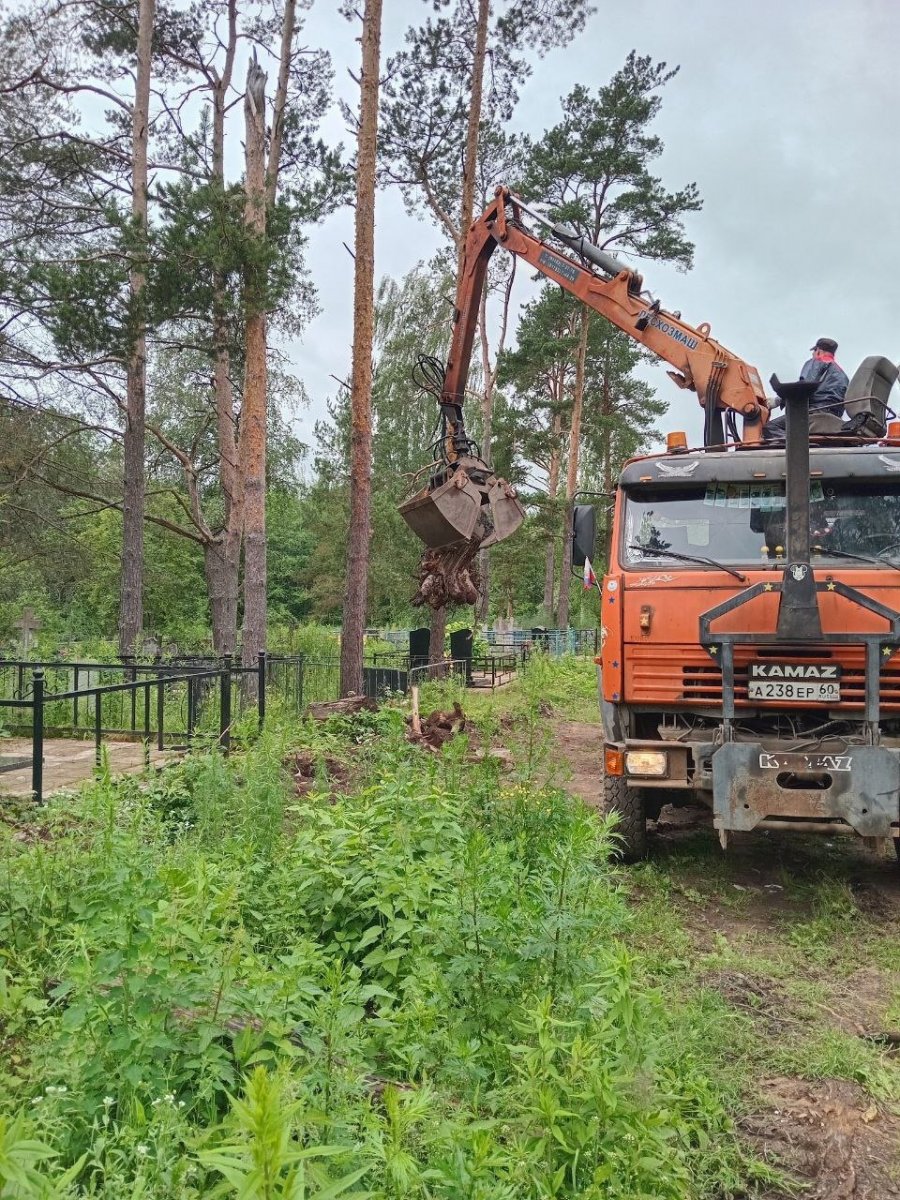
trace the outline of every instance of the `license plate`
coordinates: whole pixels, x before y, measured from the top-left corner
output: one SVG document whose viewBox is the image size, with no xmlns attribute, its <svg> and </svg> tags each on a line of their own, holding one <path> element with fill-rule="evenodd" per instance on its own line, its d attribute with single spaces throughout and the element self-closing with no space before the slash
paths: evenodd
<svg viewBox="0 0 900 1200">
<path fill-rule="evenodd" d="M 747 699 L 824 703 L 840 701 L 840 665 L 833 664 L 757 662 L 749 665 Z"/>
</svg>

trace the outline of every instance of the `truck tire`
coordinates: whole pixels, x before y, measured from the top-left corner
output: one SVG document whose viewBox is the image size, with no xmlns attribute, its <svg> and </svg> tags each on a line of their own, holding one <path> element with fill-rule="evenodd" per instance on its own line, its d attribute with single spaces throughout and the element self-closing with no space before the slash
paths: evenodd
<svg viewBox="0 0 900 1200">
<path fill-rule="evenodd" d="M 647 849 L 646 814 L 646 801 L 644 791 L 638 788 L 628 788 L 624 776 L 605 775 L 604 780 L 604 808 L 606 812 L 613 811 L 619 816 L 615 832 L 617 840 L 617 857 L 626 862 L 634 862 L 646 857 Z"/>
</svg>

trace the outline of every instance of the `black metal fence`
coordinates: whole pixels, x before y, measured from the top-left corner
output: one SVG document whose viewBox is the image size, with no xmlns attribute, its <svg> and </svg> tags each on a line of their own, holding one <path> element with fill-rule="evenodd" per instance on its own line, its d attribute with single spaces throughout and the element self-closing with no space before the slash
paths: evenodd
<svg viewBox="0 0 900 1200">
<path fill-rule="evenodd" d="M 495 688 L 509 682 L 527 659 L 528 651 L 523 647 L 510 652 L 494 652 L 484 655 L 474 655 L 470 658 L 448 660 L 435 664 L 429 664 L 426 659 L 404 654 L 384 652 L 372 655 L 374 664 L 380 672 L 392 670 L 409 677 L 409 684 L 427 679 L 431 680 L 464 674 L 466 686 L 477 688 Z M 405 691 L 406 687 L 396 689 Z"/>
<path fill-rule="evenodd" d="M 276 704 L 284 713 L 300 715 L 312 703 L 336 700 L 341 694 L 341 660 L 260 654 L 256 666 L 244 667 L 230 659 L 197 658 L 168 661 L 79 662 L 0 660 L 0 730 L 30 739 L 31 791 L 39 804 L 43 798 L 44 739 L 77 738 L 94 741 L 97 768 L 102 767 L 104 739 L 143 743 L 145 764 L 149 764 L 152 749 L 189 749 L 198 742 L 217 743 L 228 753 L 235 723 L 247 717 L 263 725 L 267 705 Z M 365 694 L 375 699 L 406 693 L 415 679 L 408 655 L 378 655 L 364 664 Z M 497 686 L 515 667 L 515 660 L 498 658 L 427 667 L 421 678 L 441 678 L 462 672 L 470 686 Z M 28 767 L 28 758 L 16 757 L 0 766 L 0 772 Z"/>
<path fill-rule="evenodd" d="M 145 763 L 149 765 L 151 749 L 190 747 L 198 737 L 217 741 L 227 754 L 230 749 L 233 723 L 244 703 L 253 702 L 260 727 L 265 720 L 267 660 L 262 653 L 254 667 L 235 666 L 228 655 L 214 666 L 192 668 L 168 664 L 71 664 L 67 665 L 0 662 L 0 721 L 12 732 L 27 735 L 31 743 L 32 796 L 39 802 L 43 799 L 44 740 L 47 735 L 93 737 L 97 768 L 101 767 L 103 740 L 110 736 L 143 742 Z M 108 681 L 118 672 L 129 677 L 119 681 Z"/>
<path fill-rule="evenodd" d="M 340 660 L 260 654 L 253 667 L 244 667 L 227 656 L 219 659 L 203 657 L 146 663 L 129 660 L 117 663 L 0 660 L 0 729 L 31 741 L 32 794 L 39 803 L 43 797 L 44 740 L 51 737 L 93 740 L 97 767 L 102 765 L 104 739 L 142 743 L 145 764 L 149 764 L 152 749 L 187 749 L 199 741 L 208 744 L 215 741 L 228 753 L 235 723 L 249 714 L 263 724 L 267 705 L 277 704 L 282 711 L 299 715 L 312 703 L 340 698 Z M 364 665 L 364 690 L 372 699 L 407 693 L 412 683 L 458 676 L 470 687 L 495 687 L 511 679 L 521 660 L 517 654 L 495 654 L 433 665 L 414 663 L 408 654 L 372 655 Z M 0 760 L 0 772 L 21 769 L 29 762 L 16 757 L 5 764 Z"/>
<path fill-rule="evenodd" d="M 483 634 L 491 653 L 503 654 L 514 653 L 526 658 L 531 649 L 539 649 L 553 656 L 568 654 L 579 656 L 593 656 L 599 653 L 599 626 L 588 627 L 552 628 L 535 627 L 524 629 L 500 630 L 489 628 Z M 365 630 L 367 634 L 392 644 L 396 650 L 377 654 L 374 658 L 391 658 L 408 654 L 410 629 L 373 628 Z"/>
</svg>

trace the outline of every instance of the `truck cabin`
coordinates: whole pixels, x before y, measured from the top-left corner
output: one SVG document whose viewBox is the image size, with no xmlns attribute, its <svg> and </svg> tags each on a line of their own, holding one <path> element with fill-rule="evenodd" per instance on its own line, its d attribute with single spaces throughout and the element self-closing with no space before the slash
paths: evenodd
<svg viewBox="0 0 900 1200">
<path fill-rule="evenodd" d="M 606 589 L 613 583 L 614 607 L 604 595 L 602 620 L 607 631 L 605 693 L 630 708 L 631 735 L 656 736 L 660 722 L 675 719 L 681 728 L 716 725 L 721 716 L 712 700 L 721 693 L 717 670 L 700 640 L 702 615 L 761 583 L 764 594 L 720 624 L 725 629 L 776 636 L 781 583 L 787 564 L 785 452 L 782 447 L 768 446 L 739 453 L 709 450 L 649 457 L 628 462 L 621 473 Z M 828 580 L 849 585 L 894 611 L 900 609 L 900 428 L 898 437 L 876 444 L 810 448 L 809 565 L 824 589 L 815 601 L 822 615 L 822 636 L 813 644 L 788 646 L 791 661 L 819 653 L 838 629 L 876 632 L 884 623 L 828 590 Z M 829 716 L 826 705 L 787 714 L 771 706 L 754 704 L 746 686 L 748 667 L 760 654 L 784 657 L 781 648 L 735 647 L 736 703 L 744 723 L 778 732 L 818 728 Z M 838 717 L 863 721 L 863 647 L 832 646 L 829 653 L 844 662 L 845 682 Z M 900 739 L 900 657 L 883 661 L 882 732 Z"/>
</svg>

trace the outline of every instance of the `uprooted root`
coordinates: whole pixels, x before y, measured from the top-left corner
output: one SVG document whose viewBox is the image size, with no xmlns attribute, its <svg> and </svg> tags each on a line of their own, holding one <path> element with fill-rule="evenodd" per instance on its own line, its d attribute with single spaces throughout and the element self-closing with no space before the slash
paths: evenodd
<svg viewBox="0 0 900 1200">
<path fill-rule="evenodd" d="M 414 607 L 426 604 L 436 610 L 452 604 L 474 605 L 478 599 L 478 588 L 480 580 L 475 561 L 480 547 L 480 539 L 473 540 L 436 549 L 426 548 L 417 571 L 418 589 L 412 600 Z"/>
<path fill-rule="evenodd" d="M 455 702 L 451 711 L 436 710 L 420 719 L 418 733 L 414 732 L 413 719 L 409 718 L 411 728 L 407 738 L 411 741 L 420 743 L 429 749 L 440 751 L 444 744 L 458 734 L 470 729 L 464 712 L 459 703 Z"/>
</svg>

